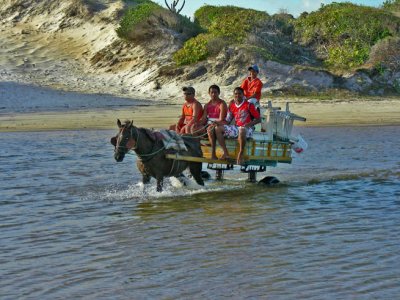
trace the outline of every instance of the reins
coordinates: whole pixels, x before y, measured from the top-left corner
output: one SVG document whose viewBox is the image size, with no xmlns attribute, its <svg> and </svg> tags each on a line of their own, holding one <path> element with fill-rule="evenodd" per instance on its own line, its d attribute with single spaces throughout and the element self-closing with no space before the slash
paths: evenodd
<svg viewBox="0 0 400 300">
<path fill-rule="evenodd" d="M 138 127 L 135 127 L 131 125 L 130 132 L 130 137 L 133 138 L 132 129 L 135 128 L 137 136 L 136 140 L 135 141 L 135 147 L 133 147 L 130 149 L 128 150 L 132 150 L 136 151 L 138 149 L 139 137 L 140 137 L 139 132 L 137 128 Z"/>
<path fill-rule="evenodd" d="M 140 154 L 136 152 L 138 150 L 139 146 L 140 134 L 141 134 L 137 127 L 133 126 L 131 126 L 129 133 L 131 138 L 135 139 L 135 146 L 129 149 L 125 146 L 119 146 L 115 148 L 123 148 L 127 149 L 126 155 L 127 154 L 135 155 L 143 162 L 147 162 L 153 159 L 156 155 L 164 150 L 165 150 L 165 145 L 159 149 L 155 151 L 153 151 L 157 143 L 157 141 L 155 141 L 150 152 L 151 153 L 148 153 Z M 207 135 L 208 134 L 206 131 L 205 133 L 199 136 L 193 136 L 185 135 L 186 138 L 193 139 L 203 137 Z M 206 128 L 208 126 L 204 126 L 199 129 L 194 132 L 194 133 L 199 132 Z M 136 132 L 136 138 L 134 138 L 133 131 L 134 128 Z M 169 138 L 168 142 L 173 140 L 173 138 Z M 130 151 L 133 150 L 134 152 Z"/>
<path fill-rule="evenodd" d="M 137 151 L 139 146 L 140 132 L 137 127 L 133 126 L 131 126 L 130 135 L 131 138 L 134 138 L 133 134 L 132 129 L 135 128 L 136 134 L 136 140 L 135 147 L 133 147 L 127 151 L 134 150 L 137 157 L 143 162 L 147 162 L 151 160 L 159 153 L 165 149 L 165 146 L 162 147 L 156 151 L 153 152 L 154 149 L 157 143 L 157 141 L 154 142 L 151 150 L 150 153 L 140 154 L 135 151 Z M 147 160 L 146 158 L 147 156 Z"/>
</svg>

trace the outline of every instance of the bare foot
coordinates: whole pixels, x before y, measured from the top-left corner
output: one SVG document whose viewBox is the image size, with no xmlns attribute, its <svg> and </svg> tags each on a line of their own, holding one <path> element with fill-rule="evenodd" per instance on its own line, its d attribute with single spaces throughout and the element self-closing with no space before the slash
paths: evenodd
<svg viewBox="0 0 400 300">
<path fill-rule="evenodd" d="M 224 153 L 220 156 L 219 160 L 227 160 L 229 158 L 229 154 L 228 153 Z"/>
</svg>

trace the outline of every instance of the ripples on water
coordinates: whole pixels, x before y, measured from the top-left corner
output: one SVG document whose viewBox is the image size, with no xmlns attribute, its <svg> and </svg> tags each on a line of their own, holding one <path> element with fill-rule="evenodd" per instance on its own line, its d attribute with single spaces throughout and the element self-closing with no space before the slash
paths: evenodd
<svg viewBox="0 0 400 300">
<path fill-rule="evenodd" d="M 115 132 L 102 131 L 27 133 L 1 133 L 0 168 L 0 296 L 5 299 L 40 298 L 184 299 L 225 298 L 312 299 L 365 298 L 392 299 L 399 295 L 400 259 L 399 249 L 400 199 L 399 127 L 363 127 L 359 128 L 306 128 L 300 129 L 310 145 L 308 151 L 294 160 L 293 164 L 270 169 L 271 173 L 283 181 L 281 185 L 269 188 L 244 183 L 245 176 L 236 171 L 228 174 L 225 183 L 209 182 L 205 188 L 193 184 L 186 188 L 173 181 L 166 184 L 166 192 L 156 193 L 154 184 L 145 188 L 138 182 L 140 177 L 134 166 L 135 156 L 130 156 L 122 163 L 114 163 L 109 137 Z"/>
</svg>

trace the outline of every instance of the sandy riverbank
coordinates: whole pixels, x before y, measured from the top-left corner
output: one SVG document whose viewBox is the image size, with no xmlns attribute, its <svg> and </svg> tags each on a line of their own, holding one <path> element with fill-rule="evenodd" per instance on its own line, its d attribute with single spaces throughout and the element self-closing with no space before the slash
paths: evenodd
<svg viewBox="0 0 400 300">
<path fill-rule="evenodd" d="M 146 100 L 135 99 L 130 97 L 120 97 L 107 94 L 89 94 L 57 90 L 14 82 L 0 82 L 0 132 L 61 130 L 116 129 L 116 122 L 118 118 L 122 120 L 128 119 L 133 120 L 136 125 L 151 128 L 166 128 L 171 124 L 175 123 L 181 110 L 180 105 L 168 103 L 164 101 Z M 296 126 L 335 126 L 358 125 L 400 125 L 400 99 L 392 98 L 368 98 L 364 100 L 331 100 L 327 101 L 300 99 L 290 99 L 290 111 L 307 118 L 307 123 L 296 122 Z M 285 107 L 285 99 L 277 98 L 271 99 L 274 106 Z M 207 103 L 207 98 L 197 97 L 202 104 Z M 223 99 L 229 99 L 229 95 L 222 94 Z M 266 101 L 262 99 L 262 105 L 267 105 Z"/>
<path fill-rule="evenodd" d="M 129 119 L 134 121 L 138 126 L 160 128 L 165 128 L 176 121 L 180 111 L 180 107 L 176 105 L 157 105 L 153 106 L 140 106 L 118 109 L 99 109 L 80 111 L 75 110 L 71 111 L 58 112 L 46 111 L 48 112 L 0 114 L 0 132 L 21 131 L 71 130 L 86 129 L 115 129 L 117 118 L 122 120 Z M 291 103 L 291 111 L 307 118 L 307 123 L 297 122 L 296 126 L 335 126 L 358 125 L 400 125 L 400 101 L 387 100 L 385 101 L 367 101 L 345 102 L 326 103 L 322 102 L 316 103 Z M 284 106 L 284 103 L 276 103 L 274 104 Z"/>
</svg>

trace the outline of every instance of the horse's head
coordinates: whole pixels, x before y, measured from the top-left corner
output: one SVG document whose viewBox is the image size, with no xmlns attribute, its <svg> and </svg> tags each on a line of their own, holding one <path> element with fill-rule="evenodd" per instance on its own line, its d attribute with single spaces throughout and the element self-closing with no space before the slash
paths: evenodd
<svg viewBox="0 0 400 300">
<path fill-rule="evenodd" d="M 115 161 L 120 162 L 124 160 L 125 155 L 128 151 L 136 146 L 136 142 L 133 131 L 137 128 L 130 121 L 126 121 L 123 125 L 118 118 L 117 124 L 119 128 L 119 132 L 116 136 L 111 138 L 111 144 L 115 146 L 114 155 Z"/>
</svg>

